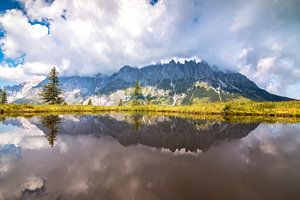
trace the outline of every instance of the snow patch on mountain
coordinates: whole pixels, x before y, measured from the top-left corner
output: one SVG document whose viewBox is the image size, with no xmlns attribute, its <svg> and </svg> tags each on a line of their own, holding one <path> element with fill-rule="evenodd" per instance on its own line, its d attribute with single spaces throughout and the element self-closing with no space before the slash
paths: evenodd
<svg viewBox="0 0 300 200">
<path fill-rule="evenodd" d="M 19 84 L 21 85 L 11 87 L 9 86 L 4 88 L 8 91 L 8 102 L 11 103 L 15 100 L 17 99 L 21 99 L 25 97 L 33 87 L 34 87 L 40 82 L 36 82 L 32 81 L 34 82 L 26 82 Z"/>
<path fill-rule="evenodd" d="M 170 59 L 162 59 L 160 63 L 163 64 L 167 64 L 173 60 L 174 61 L 177 63 L 184 64 L 187 62 L 193 61 L 197 63 L 200 63 L 204 61 L 204 60 L 196 56 L 192 56 L 194 57 L 185 58 L 181 57 L 173 57 Z"/>
</svg>

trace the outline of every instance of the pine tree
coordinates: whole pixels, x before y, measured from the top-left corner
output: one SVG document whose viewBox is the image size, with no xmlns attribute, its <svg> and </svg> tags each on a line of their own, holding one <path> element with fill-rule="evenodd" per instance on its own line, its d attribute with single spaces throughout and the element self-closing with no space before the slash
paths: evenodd
<svg viewBox="0 0 300 200">
<path fill-rule="evenodd" d="M 134 88 L 132 96 L 133 100 L 133 104 L 135 105 L 139 105 L 140 104 L 139 99 L 143 97 L 142 89 L 139 82 L 136 82 L 136 84 Z"/>
<path fill-rule="evenodd" d="M 133 95 L 133 96 L 138 97 L 142 95 L 142 89 L 139 82 L 140 81 L 136 82 L 136 84 L 134 88 Z"/>
<path fill-rule="evenodd" d="M 3 90 L 2 95 L 2 102 L 0 103 L 4 104 L 7 104 L 7 94 L 6 90 Z"/>
<path fill-rule="evenodd" d="M 3 91 L 0 87 L 0 105 L 2 101 L 2 95 Z"/>
<path fill-rule="evenodd" d="M 0 89 L 0 104 L 7 104 L 7 93 L 5 89 L 4 90 Z"/>
<path fill-rule="evenodd" d="M 53 104 L 62 104 L 64 101 L 62 97 L 61 98 L 62 91 L 59 86 L 60 86 L 59 81 L 59 76 L 58 78 L 59 73 L 57 71 L 55 67 L 53 67 L 47 77 L 48 81 L 48 83 L 44 86 L 40 95 L 44 101 L 44 103 Z"/>
<path fill-rule="evenodd" d="M 92 101 L 93 100 L 89 99 L 87 105 L 92 105 Z"/>
</svg>

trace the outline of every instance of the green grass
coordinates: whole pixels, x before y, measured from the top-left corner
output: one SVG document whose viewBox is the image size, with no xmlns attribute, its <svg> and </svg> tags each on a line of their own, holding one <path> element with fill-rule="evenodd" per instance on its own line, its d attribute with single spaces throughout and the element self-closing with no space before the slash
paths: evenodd
<svg viewBox="0 0 300 200">
<path fill-rule="evenodd" d="M 99 106 L 77 105 L 16 105 L 12 104 L 4 105 L 0 105 L 0 115 L 9 114 L 19 114 L 50 113 L 72 113 L 76 112 L 85 113 L 110 112 L 110 111 L 149 112 L 174 113 L 193 114 L 203 114 L 229 116 L 264 116 L 289 117 L 300 117 L 300 101 L 276 102 L 272 102 L 232 101 L 234 102 L 202 103 L 196 105 L 176 106 L 145 105 L 137 106 Z"/>
</svg>

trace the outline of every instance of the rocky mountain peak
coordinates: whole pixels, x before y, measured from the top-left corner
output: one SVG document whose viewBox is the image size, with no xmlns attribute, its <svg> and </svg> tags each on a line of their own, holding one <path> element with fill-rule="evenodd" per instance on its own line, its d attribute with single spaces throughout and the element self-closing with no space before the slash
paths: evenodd
<svg viewBox="0 0 300 200">
<path fill-rule="evenodd" d="M 145 89 L 145 95 L 150 96 L 154 103 L 161 104 L 188 104 L 203 100 L 208 101 L 225 101 L 232 100 L 236 98 L 245 98 L 258 101 L 276 101 L 289 100 L 289 98 L 279 96 L 271 94 L 260 88 L 252 81 L 242 74 L 238 73 L 220 71 L 216 67 L 212 67 L 205 61 L 186 60 L 183 62 L 178 62 L 172 60 L 164 64 L 154 64 L 139 68 L 126 65 L 122 67 L 119 71 L 109 76 L 100 74 L 94 76 L 88 77 L 73 76 L 60 78 L 62 88 L 68 103 L 82 103 L 92 97 L 97 105 L 115 105 L 121 100 L 125 102 L 129 99 L 131 89 L 138 80 Z M 28 102 L 32 103 L 36 102 L 40 102 L 38 94 L 40 89 L 48 81 L 44 80 L 37 85 L 28 89 L 28 84 L 22 84 L 15 86 L 7 87 L 11 102 L 23 103 Z"/>
</svg>

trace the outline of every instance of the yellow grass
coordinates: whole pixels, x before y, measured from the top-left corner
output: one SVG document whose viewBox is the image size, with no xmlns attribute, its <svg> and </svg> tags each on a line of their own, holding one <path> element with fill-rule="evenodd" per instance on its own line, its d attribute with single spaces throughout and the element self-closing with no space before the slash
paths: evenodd
<svg viewBox="0 0 300 200">
<path fill-rule="evenodd" d="M 201 103 L 196 105 L 176 106 L 147 105 L 135 106 L 100 106 L 78 105 L 13 105 L 15 104 L 0 105 L 0 114 L 23 114 L 46 113 L 71 113 L 78 112 L 82 113 L 86 112 L 93 113 L 108 111 L 127 111 L 150 112 L 175 113 L 196 114 L 211 114 L 227 116 L 266 116 L 289 117 L 300 117 L 300 101 L 276 102 L 238 102 L 234 102 L 206 103 Z"/>
</svg>

